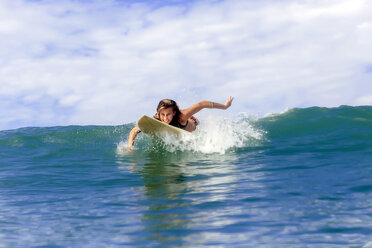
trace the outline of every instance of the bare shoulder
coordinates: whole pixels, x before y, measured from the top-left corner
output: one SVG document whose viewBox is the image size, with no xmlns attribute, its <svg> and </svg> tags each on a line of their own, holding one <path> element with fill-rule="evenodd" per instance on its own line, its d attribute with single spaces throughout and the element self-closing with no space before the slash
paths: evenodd
<svg viewBox="0 0 372 248">
<path fill-rule="evenodd" d="M 187 121 L 188 119 L 187 115 L 186 114 L 187 109 L 185 110 L 180 110 L 179 121 L 182 122 L 182 123 Z"/>
</svg>

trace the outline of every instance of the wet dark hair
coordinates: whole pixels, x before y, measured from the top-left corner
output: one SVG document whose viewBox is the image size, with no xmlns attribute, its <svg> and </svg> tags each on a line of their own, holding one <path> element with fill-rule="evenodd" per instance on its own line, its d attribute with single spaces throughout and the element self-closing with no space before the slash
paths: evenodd
<svg viewBox="0 0 372 248">
<path fill-rule="evenodd" d="M 174 126 L 178 126 L 179 119 L 180 115 L 180 111 L 178 106 L 176 102 L 174 100 L 168 99 L 164 99 L 160 101 L 157 107 L 157 112 L 154 116 L 155 119 L 160 120 L 160 111 L 163 109 L 172 108 L 175 113 L 175 114 L 170 124 L 170 125 Z"/>
</svg>

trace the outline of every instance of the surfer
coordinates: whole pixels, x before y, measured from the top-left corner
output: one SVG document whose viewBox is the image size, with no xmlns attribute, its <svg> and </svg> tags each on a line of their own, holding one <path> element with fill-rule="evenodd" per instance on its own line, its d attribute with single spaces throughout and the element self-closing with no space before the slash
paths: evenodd
<svg viewBox="0 0 372 248">
<path fill-rule="evenodd" d="M 157 108 L 157 112 L 154 116 L 154 118 L 162 122 L 185 130 L 191 132 L 195 130 L 199 122 L 193 115 L 197 113 L 202 109 L 207 108 L 226 109 L 230 107 L 232 102 L 234 98 L 230 96 L 227 100 L 225 104 L 222 104 L 209 101 L 203 101 L 199 102 L 184 110 L 180 110 L 176 102 L 172 100 L 168 99 L 164 99 L 160 101 Z M 131 149 L 134 144 L 134 141 L 138 133 L 141 132 L 138 127 L 134 127 L 131 131 L 129 135 L 127 148 Z"/>
</svg>

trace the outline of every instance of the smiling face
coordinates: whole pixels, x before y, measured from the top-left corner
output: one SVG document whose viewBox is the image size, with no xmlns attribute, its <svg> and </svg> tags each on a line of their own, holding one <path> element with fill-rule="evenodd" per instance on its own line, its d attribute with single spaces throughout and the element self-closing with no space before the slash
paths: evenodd
<svg viewBox="0 0 372 248">
<path fill-rule="evenodd" d="M 167 124 L 170 124 L 173 119 L 173 117 L 174 117 L 176 113 L 173 109 L 174 108 L 164 108 L 159 111 L 159 115 L 160 121 L 161 121 Z"/>
</svg>

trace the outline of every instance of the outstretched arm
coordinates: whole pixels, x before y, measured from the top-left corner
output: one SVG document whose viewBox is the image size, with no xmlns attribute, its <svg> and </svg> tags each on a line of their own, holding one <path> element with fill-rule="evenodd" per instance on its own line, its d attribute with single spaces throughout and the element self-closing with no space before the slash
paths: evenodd
<svg viewBox="0 0 372 248">
<path fill-rule="evenodd" d="M 131 131 L 129 135 L 128 141 L 127 150 L 129 150 L 133 147 L 134 143 L 134 141 L 137 135 L 140 131 L 137 127 L 134 127 Z"/>
<path fill-rule="evenodd" d="M 205 101 L 205 100 L 193 105 L 190 107 L 184 110 L 181 110 L 183 117 L 186 120 L 192 116 L 193 115 L 197 113 L 201 110 L 205 108 L 209 108 L 226 109 L 230 107 L 232 102 L 234 98 L 230 96 L 227 100 L 225 104 L 222 104 L 209 101 Z"/>
</svg>

